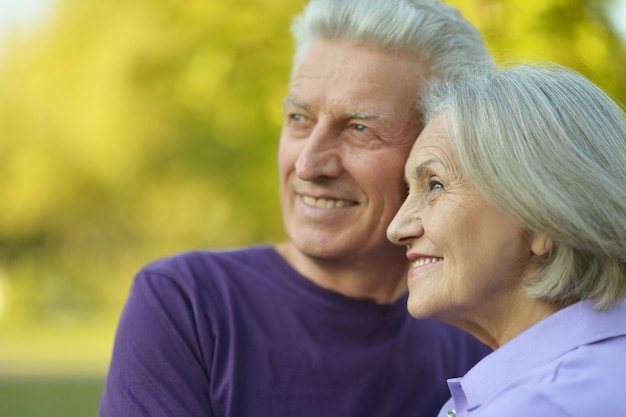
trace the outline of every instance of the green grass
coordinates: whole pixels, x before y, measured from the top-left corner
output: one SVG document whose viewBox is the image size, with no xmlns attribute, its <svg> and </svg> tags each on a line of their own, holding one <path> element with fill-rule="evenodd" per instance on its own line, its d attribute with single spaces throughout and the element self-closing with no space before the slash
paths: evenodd
<svg viewBox="0 0 626 417">
<path fill-rule="evenodd" d="M 104 384 L 104 378 L 88 377 L 59 377 L 48 376 L 44 377 L 0 377 L 0 416 L 5 417 L 97 417 L 99 401 Z"/>
<path fill-rule="evenodd" d="M 87 323 L 29 323 L 4 320 L 0 320 L 0 417 L 97 417 L 99 403 L 103 388 L 112 346 L 115 324 L 115 318 Z"/>
</svg>

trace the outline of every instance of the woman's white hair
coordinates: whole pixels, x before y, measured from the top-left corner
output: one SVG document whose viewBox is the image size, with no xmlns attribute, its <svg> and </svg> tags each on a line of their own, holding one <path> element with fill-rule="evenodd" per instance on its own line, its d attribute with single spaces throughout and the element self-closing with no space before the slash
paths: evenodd
<svg viewBox="0 0 626 417">
<path fill-rule="evenodd" d="M 472 72 L 475 65 L 493 67 L 493 60 L 478 30 L 454 8 L 437 0 L 312 0 L 300 15 L 295 18 L 292 30 L 296 43 L 296 50 L 294 58 L 294 71 L 309 46 L 316 40 L 347 40 L 363 46 L 398 54 L 415 56 L 423 68 L 423 79 L 458 76 Z"/>
<path fill-rule="evenodd" d="M 441 116 L 463 171 L 488 201 L 509 215 L 530 232 L 546 234 L 554 241 L 553 249 L 543 257 L 525 284 L 529 295 L 563 306 L 585 299 L 595 300 L 597 309 L 606 309 L 626 297 L 626 118 L 623 109 L 586 78 L 570 70 L 556 65 L 521 65 L 467 77 L 457 82 L 439 83 L 427 97 L 425 120 Z"/>
</svg>

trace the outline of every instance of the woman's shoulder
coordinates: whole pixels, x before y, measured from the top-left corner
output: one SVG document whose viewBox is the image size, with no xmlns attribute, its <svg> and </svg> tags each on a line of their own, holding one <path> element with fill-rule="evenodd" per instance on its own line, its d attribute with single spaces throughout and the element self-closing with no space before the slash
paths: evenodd
<svg viewBox="0 0 626 417">
<path fill-rule="evenodd" d="M 497 413 L 507 410 L 517 416 L 513 410 L 518 409 L 522 411 L 522 415 L 541 415 L 579 417 L 594 415 L 614 414 L 621 406 L 624 389 L 626 385 L 626 349 L 626 334 L 579 346 L 546 365 L 531 372 L 525 383 L 518 379 L 517 384 L 488 403 L 484 409 Z"/>
</svg>

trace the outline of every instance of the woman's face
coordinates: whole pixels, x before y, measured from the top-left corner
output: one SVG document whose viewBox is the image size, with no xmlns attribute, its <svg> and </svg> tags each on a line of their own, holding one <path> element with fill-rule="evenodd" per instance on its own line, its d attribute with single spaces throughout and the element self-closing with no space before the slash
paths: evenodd
<svg viewBox="0 0 626 417">
<path fill-rule="evenodd" d="M 409 186 L 409 194 L 387 230 L 387 235 L 394 244 L 407 246 L 407 256 L 411 263 L 408 275 L 409 298 L 408 310 L 416 318 L 435 317 L 460 327 L 465 323 L 481 325 L 507 310 L 508 305 L 523 292 L 521 285 L 522 272 L 531 255 L 530 236 L 508 216 L 489 204 L 466 177 L 462 174 L 442 123 L 440 116 L 427 125 L 413 147 L 405 168 L 405 178 Z"/>
</svg>

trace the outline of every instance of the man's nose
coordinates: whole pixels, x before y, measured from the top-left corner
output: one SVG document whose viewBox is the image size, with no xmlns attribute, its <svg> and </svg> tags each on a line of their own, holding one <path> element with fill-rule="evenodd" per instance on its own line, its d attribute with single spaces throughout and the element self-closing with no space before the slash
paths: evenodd
<svg viewBox="0 0 626 417">
<path fill-rule="evenodd" d="M 307 139 L 305 144 L 295 164 L 296 173 L 301 180 L 313 180 L 320 177 L 336 178 L 341 174 L 342 168 L 342 162 L 340 152 L 340 138 L 328 128 L 321 126 L 316 126 Z"/>
</svg>

